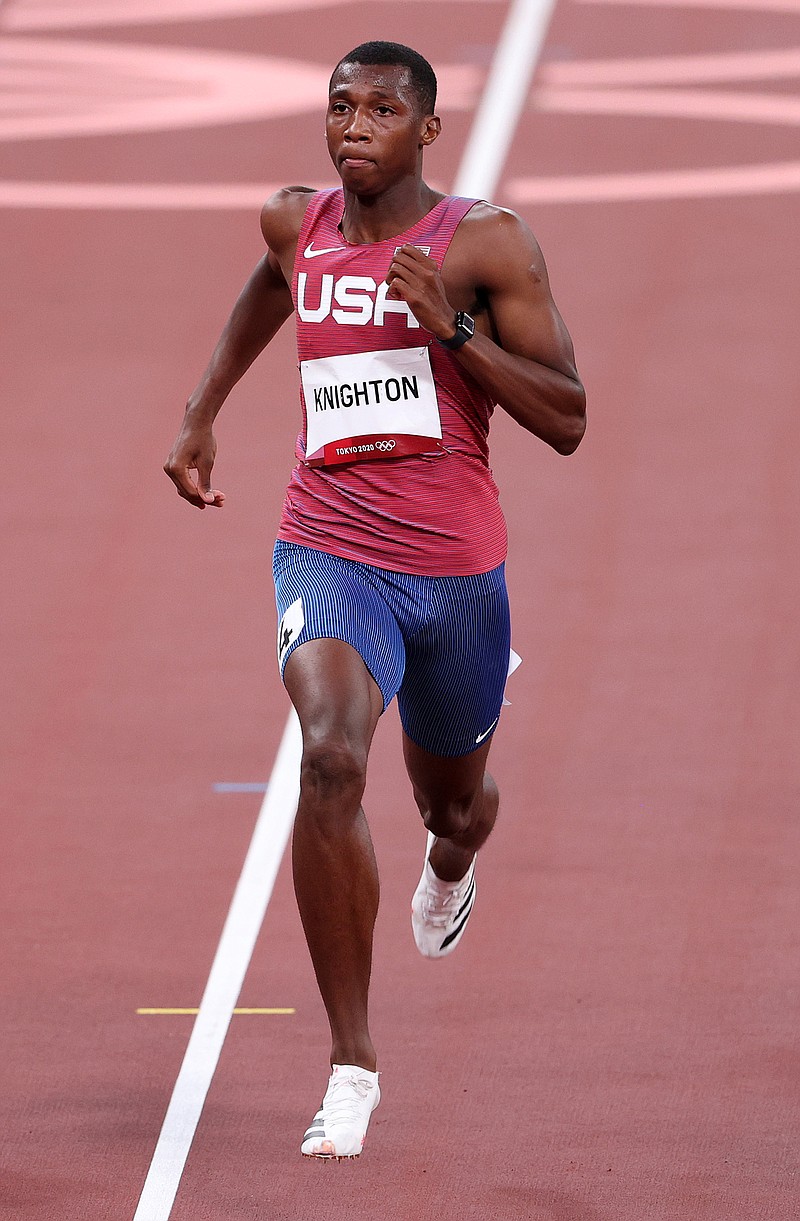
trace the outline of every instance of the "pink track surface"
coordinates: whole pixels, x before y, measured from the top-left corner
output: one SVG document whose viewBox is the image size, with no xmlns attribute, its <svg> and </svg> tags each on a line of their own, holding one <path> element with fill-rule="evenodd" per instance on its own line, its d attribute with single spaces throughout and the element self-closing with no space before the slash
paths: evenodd
<svg viewBox="0 0 800 1221">
<path fill-rule="evenodd" d="M 417 958 L 406 921 L 424 842 L 403 776 L 394 711 L 378 731 L 366 804 L 383 874 L 372 1009 L 385 1090 L 360 1162 L 329 1167 L 299 1159 L 298 1141 L 325 1084 L 326 1028 L 283 867 L 240 1004 L 294 1007 L 294 1016 L 234 1016 L 173 1211 L 176 1221 L 235 1218 L 617 1221 L 771 1221 L 798 1216 L 798 603 L 797 149 L 800 4 L 586 4 L 562 0 L 496 198 L 519 208 L 540 238 L 590 395 L 590 432 L 569 462 L 497 418 L 492 450 L 510 527 L 515 646 L 524 657 L 492 756 L 505 804 L 479 870 L 479 899 L 468 936 L 453 958 L 435 965 Z M 233 395 L 219 424 L 218 482 L 230 497 L 223 513 L 192 511 L 173 494 L 160 470 L 189 391 L 241 284 L 261 252 L 257 209 L 235 192 L 281 182 L 329 183 L 320 123 L 327 69 L 337 56 L 369 36 L 414 44 L 443 69 L 445 133 L 428 165 L 436 183 L 451 184 L 506 4 L 130 3 L 131 25 L 112 20 L 126 5 L 11 0 L 0 9 L 0 49 L 10 66 L 0 115 L 4 422 L 4 665 L 3 1038 L 1 1215 L 28 1221 L 132 1218 L 193 1019 L 137 1016 L 137 1007 L 198 1004 L 261 800 L 258 794 L 215 792 L 215 782 L 267 780 L 287 707 L 275 670 L 269 556 L 297 420 L 293 341 L 287 329 Z M 282 87 L 242 118 L 244 89 L 229 88 L 235 55 L 284 61 Z M 196 184 L 232 191 L 229 209 L 206 206 Z M 177 126 L 188 97 L 204 98 L 205 120 Z M 250 62 L 253 84 L 279 68 Z M 56 130 L 69 114 L 81 135 Z"/>
</svg>

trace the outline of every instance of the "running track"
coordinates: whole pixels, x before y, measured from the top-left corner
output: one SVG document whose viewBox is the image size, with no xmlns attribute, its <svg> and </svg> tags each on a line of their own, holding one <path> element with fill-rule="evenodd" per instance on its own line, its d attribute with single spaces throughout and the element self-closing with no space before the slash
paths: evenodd
<svg viewBox="0 0 800 1221">
<path fill-rule="evenodd" d="M 238 1004 L 294 1013 L 233 1016 L 177 1195 L 172 1218 L 622 1221 L 776 1221 L 798 1215 L 798 727 L 797 266 L 800 2 L 792 0 L 559 0 L 495 197 L 519 209 L 540 237 L 590 394 L 590 430 L 579 453 L 565 462 L 497 419 L 492 453 L 510 524 L 515 646 L 524 658 L 492 757 L 505 799 L 501 824 L 481 863 L 479 907 L 463 948 L 442 965 L 418 960 L 406 924 L 423 842 L 402 777 L 394 712 L 379 729 L 367 804 L 383 874 L 372 1011 L 385 1088 L 361 1162 L 330 1167 L 300 1161 L 296 1146 L 324 1082 L 325 1027 L 283 867 Z M 275 669 L 268 559 L 296 422 L 292 342 L 287 330 L 235 393 L 219 424 L 218 481 L 230 498 L 222 514 L 190 512 L 159 472 L 189 390 L 241 283 L 259 254 L 258 201 L 274 183 L 328 183 L 320 114 L 330 61 L 367 36 L 409 41 L 441 67 L 445 135 L 428 164 L 431 179 L 452 185 L 509 6 L 500 0 L 346 4 L 331 0 L 5 0 L 0 9 L 0 197 L 4 430 L 3 796 L 2 1129 L 0 1212 L 27 1221 L 133 1218 L 192 1028 L 192 1016 L 142 1016 L 137 1009 L 198 1006 L 262 802 L 260 791 L 220 791 L 220 784 L 265 784 L 287 716 Z"/>
</svg>

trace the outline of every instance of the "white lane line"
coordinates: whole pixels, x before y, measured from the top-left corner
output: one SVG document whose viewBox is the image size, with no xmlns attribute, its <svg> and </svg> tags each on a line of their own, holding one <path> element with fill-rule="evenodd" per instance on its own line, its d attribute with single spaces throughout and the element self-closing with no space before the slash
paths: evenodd
<svg viewBox="0 0 800 1221">
<path fill-rule="evenodd" d="M 177 1190 L 234 1009 L 236 1005 L 290 833 L 299 796 L 300 725 L 293 711 L 288 719 L 250 845 L 233 898 L 201 1003 L 133 1221 L 168 1221 Z"/>
<path fill-rule="evenodd" d="M 608 86 L 617 88 L 624 86 L 700 84 L 791 79 L 800 75 L 800 46 L 799 47 L 705 54 L 699 53 L 599 60 L 566 61 L 548 64 L 540 74 L 541 83 L 546 86 L 583 88 Z"/>
<path fill-rule="evenodd" d="M 133 1221 L 168 1221 L 204 1103 L 257 938 L 292 825 L 299 794 L 299 771 L 302 741 L 297 717 L 291 712 L 254 833 L 159 1139 Z M 491 147 L 502 146 L 502 156 L 493 158 L 490 174 L 482 162 L 467 163 L 470 148 L 478 144 L 472 136 L 458 172 L 454 193 L 482 196 L 494 191 L 521 109 L 554 0 L 515 0 L 509 13 L 488 82 L 497 112 L 493 115 L 487 112 L 485 98 L 476 121 L 492 131 Z M 516 85 L 509 94 L 510 78 L 501 89 L 495 82 L 500 71 L 508 78 L 518 75 Z M 520 53 L 519 42 L 526 39 L 531 46 Z M 511 104 L 512 93 L 519 95 L 519 105 Z"/>
<path fill-rule="evenodd" d="M 463 157 L 453 190 L 454 194 L 491 199 L 495 191 L 528 94 L 533 73 L 547 30 L 555 0 L 512 0 L 511 9 L 496 50 L 487 83 Z"/>
<path fill-rule="evenodd" d="M 125 0 L 125 4 L 117 0 L 11 0 L 7 26 L 11 30 L 70 30 L 84 27 L 141 24 L 162 24 L 168 21 L 196 21 L 221 17 L 235 17 L 254 13 L 262 15 L 327 7 L 345 7 L 351 0 Z M 380 0 L 380 2 L 395 5 L 397 0 Z M 1 10 L 7 0 L 0 0 Z"/>
<path fill-rule="evenodd" d="M 800 98 L 782 93 L 732 92 L 715 89 L 704 90 L 674 89 L 619 89 L 609 88 L 569 90 L 544 86 L 535 93 L 538 110 L 554 113 L 675 118 L 795 126 L 800 125 Z"/>
<path fill-rule="evenodd" d="M 25 209 L 36 208 L 52 209 L 189 210 L 257 210 L 278 187 L 265 183 L 240 184 L 168 183 L 105 183 L 13 181 L 0 181 L 0 207 Z"/>
<path fill-rule="evenodd" d="M 637 172 L 566 177 L 535 177 L 511 179 L 505 183 L 506 193 L 514 204 L 592 203 L 730 197 L 756 195 L 774 195 L 800 191 L 800 161 L 786 163 L 647 172 Z"/>
<path fill-rule="evenodd" d="M 588 4 L 629 6 L 716 9 L 735 11 L 742 10 L 760 13 L 775 12 L 784 12 L 795 13 L 800 12 L 800 0 L 578 0 L 578 2 Z"/>
</svg>

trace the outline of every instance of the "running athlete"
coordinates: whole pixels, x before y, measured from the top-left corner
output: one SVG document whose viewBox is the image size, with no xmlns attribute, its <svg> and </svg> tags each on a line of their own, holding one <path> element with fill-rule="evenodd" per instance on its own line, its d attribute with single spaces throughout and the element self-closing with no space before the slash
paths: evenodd
<svg viewBox="0 0 800 1221">
<path fill-rule="evenodd" d="M 406 769 L 428 835 L 423 873 L 412 901 L 412 932 L 423 956 L 441 958 L 458 945 L 475 899 L 475 857 L 498 816 L 498 791 L 485 766 L 502 703 L 511 645 L 504 571 L 506 532 L 488 462 L 487 433 L 495 404 L 560 454 L 574 452 L 585 428 L 585 398 L 567 331 L 553 301 L 540 248 L 520 217 L 486 202 L 443 196 L 422 179 L 422 153 L 440 134 L 434 72 L 421 55 L 396 43 L 374 42 L 359 46 L 340 61 L 331 77 L 326 124 L 328 149 L 343 185 L 331 191 L 289 186 L 262 208 L 262 230 L 268 249 L 242 291 L 196 391 L 165 468 L 183 498 L 200 509 L 224 504 L 224 494 L 210 484 L 216 446 L 211 426 L 228 393 L 292 312 L 296 313 L 303 424 L 274 554 L 279 665 L 302 728 L 301 794 L 293 834 L 293 874 L 300 915 L 331 1029 L 331 1073 L 323 1102 L 301 1144 L 303 1154 L 327 1159 L 360 1155 L 372 1110 L 380 1099 L 376 1055 L 368 1024 L 368 993 L 379 876 L 361 803 L 372 736 L 383 709 L 398 695 Z"/>
</svg>

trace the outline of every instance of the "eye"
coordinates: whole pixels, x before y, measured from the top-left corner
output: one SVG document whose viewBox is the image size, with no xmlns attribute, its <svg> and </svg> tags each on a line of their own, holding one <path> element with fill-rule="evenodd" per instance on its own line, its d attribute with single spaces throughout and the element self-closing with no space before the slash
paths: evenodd
<svg viewBox="0 0 800 1221">
<path fill-rule="evenodd" d="M 347 107 L 344 102 L 333 102 L 330 108 L 332 113 L 339 114 L 346 113 Z"/>
<path fill-rule="evenodd" d="M 383 116 L 393 114 L 396 112 L 390 106 L 383 104 L 377 107 L 377 112 Z"/>
</svg>

